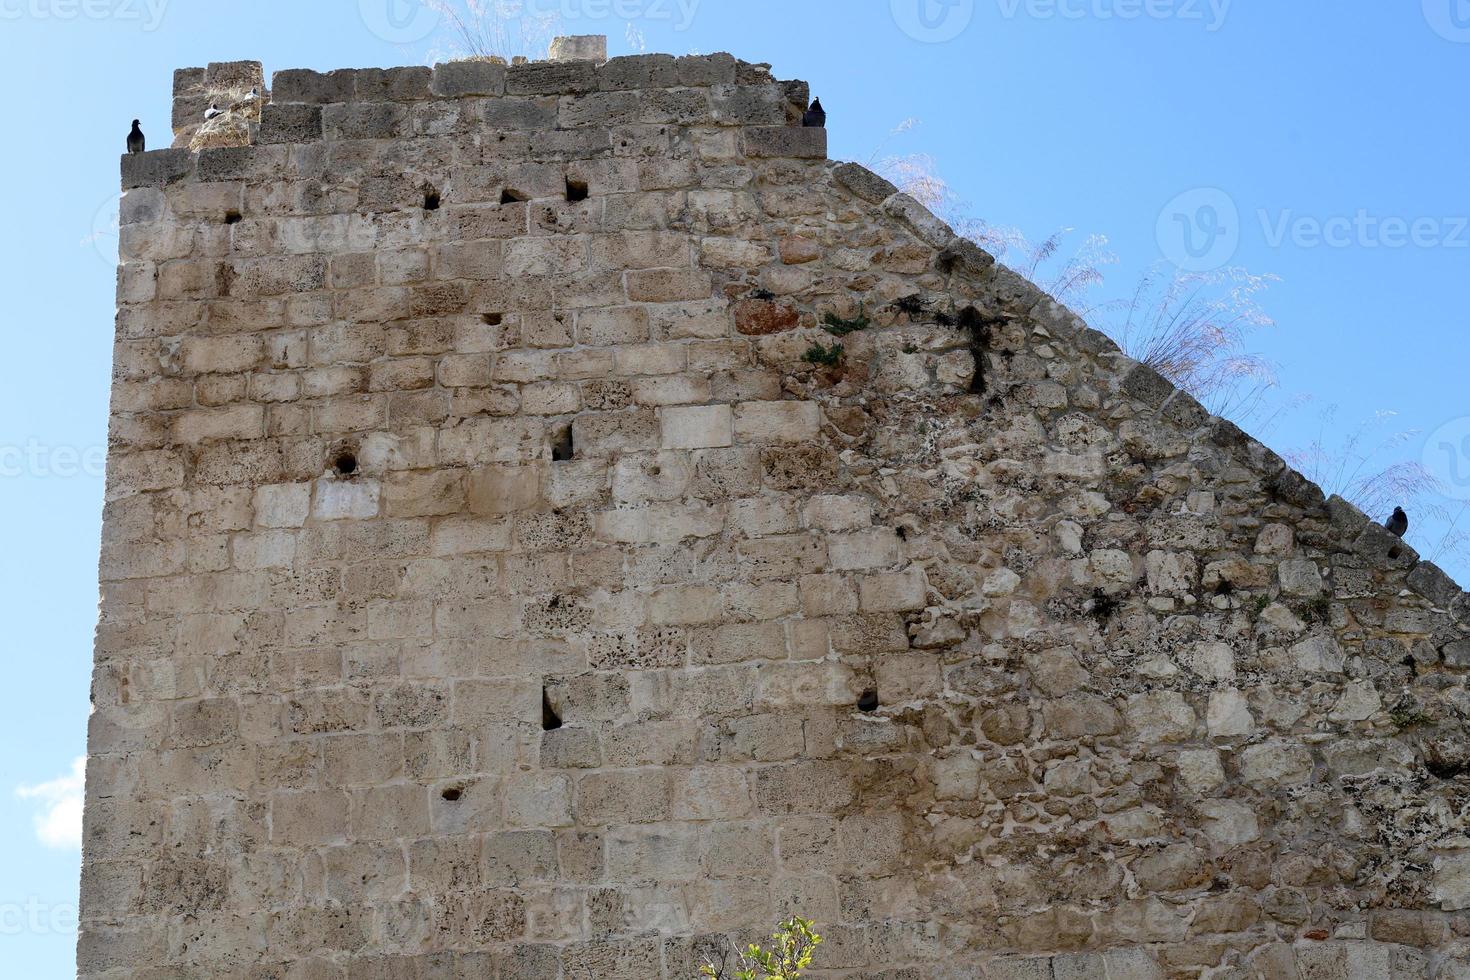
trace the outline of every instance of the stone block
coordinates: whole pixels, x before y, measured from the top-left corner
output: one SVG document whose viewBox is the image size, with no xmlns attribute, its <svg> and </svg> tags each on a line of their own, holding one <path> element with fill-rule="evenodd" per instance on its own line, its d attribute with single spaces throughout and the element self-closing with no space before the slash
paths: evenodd
<svg viewBox="0 0 1470 980">
<path fill-rule="evenodd" d="M 262 107 L 261 126 L 258 139 L 261 144 L 293 143 L 305 143 L 322 139 L 324 134 L 322 107 L 318 105 L 300 104 L 272 104 Z"/>
<path fill-rule="evenodd" d="M 426 66 L 410 66 L 390 69 L 358 69 L 355 73 L 353 97 L 358 100 L 370 102 L 399 102 L 425 100 L 431 98 L 432 69 Z M 272 97 L 277 97 L 273 90 Z"/>
<path fill-rule="evenodd" d="M 734 434 L 738 441 L 756 443 L 793 443 L 813 441 L 819 436 L 821 417 L 820 408 L 813 402 L 792 400 L 769 402 L 743 402 L 734 407 Z"/>
<path fill-rule="evenodd" d="M 560 36 L 553 39 L 549 45 L 548 58 L 552 62 L 575 61 L 589 61 L 600 63 L 607 61 L 607 35 L 576 35 L 574 36 Z"/>
<path fill-rule="evenodd" d="M 499 96 L 505 94 L 507 68 L 503 65 L 485 61 L 466 60 L 437 64 L 433 69 L 430 88 L 432 95 L 445 98 L 457 98 L 474 95 L 485 96 Z"/>
<path fill-rule="evenodd" d="M 598 69 L 599 87 L 603 90 L 623 90 L 673 87 L 681 84 L 680 73 L 676 57 L 666 54 L 641 54 L 607 59 Z"/>
<path fill-rule="evenodd" d="M 205 83 L 206 75 L 206 69 L 201 67 L 175 69 L 173 76 L 172 93 L 175 98 L 200 94 Z"/>
<path fill-rule="evenodd" d="M 210 62 L 205 69 L 204 87 L 216 89 L 248 91 L 263 88 L 264 79 L 261 61 L 240 60 L 228 62 Z"/>
<path fill-rule="evenodd" d="M 1422 561 L 1415 566 L 1406 579 L 1408 586 L 1433 603 L 1439 609 L 1449 609 L 1464 593 L 1456 582 L 1432 562 Z"/>
<path fill-rule="evenodd" d="M 770 158 L 825 159 L 827 155 L 827 129 L 785 126 L 755 126 L 746 128 L 743 132 L 744 149 L 747 156 L 758 159 Z"/>
<path fill-rule="evenodd" d="M 627 297 L 631 302 L 668 303 L 692 301 L 709 299 L 713 288 L 709 274 L 699 271 L 679 269 L 650 269 L 628 272 L 626 278 Z"/>
<path fill-rule="evenodd" d="M 1414 567 L 1419 562 L 1419 556 L 1413 548 L 1378 524 L 1369 523 L 1361 530 L 1353 544 L 1354 551 L 1363 558 L 1384 567 L 1405 569 Z"/>
<path fill-rule="evenodd" d="M 658 414 L 662 449 L 706 449 L 733 445 L 734 432 L 732 411 L 729 405 L 712 405 L 708 406 L 685 406 L 660 408 Z"/>
<path fill-rule="evenodd" d="M 842 186 L 864 201 L 873 204 L 880 204 L 900 191 L 892 183 L 859 164 L 853 163 L 844 163 L 833 167 L 833 178 Z"/>
<path fill-rule="evenodd" d="M 919 610 L 928 606 L 926 578 L 921 568 L 912 568 L 903 572 L 872 575 L 859 578 L 860 608 L 865 612 L 890 612 Z"/>
<path fill-rule="evenodd" d="M 583 60 L 538 62 L 511 66 L 506 73 L 506 95 L 569 95 L 594 92 L 598 89 L 597 65 L 593 62 Z"/>
<path fill-rule="evenodd" d="M 908 194 L 900 193 L 886 200 L 882 206 L 883 212 L 901 221 L 924 242 L 934 248 L 945 248 L 955 239 L 953 228 Z M 817 132 L 817 130 L 802 130 L 806 132 Z"/>
<path fill-rule="evenodd" d="M 718 53 L 709 55 L 693 55 L 678 57 L 675 62 L 679 73 L 679 83 L 684 86 L 699 87 L 708 87 L 721 84 L 730 84 L 737 81 L 737 60 L 727 53 Z"/>
<path fill-rule="evenodd" d="M 1246 698 L 1242 692 L 1232 689 L 1213 692 L 1210 696 L 1207 711 L 1207 728 L 1211 738 L 1224 739 L 1251 736 L 1255 730 L 1255 724 Z"/>
<path fill-rule="evenodd" d="M 1136 364 L 1123 379 L 1121 387 L 1123 393 L 1154 408 L 1159 408 L 1175 390 L 1174 385 L 1147 364 Z"/>
<path fill-rule="evenodd" d="M 299 103 L 319 105 L 352 101 L 356 96 L 356 86 L 357 72 L 350 69 L 341 69 L 325 73 L 304 69 L 288 69 L 273 73 L 270 93 L 272 102 L 276 105 Z"/>
<path fill-rule="evenodd" d="M 355 102 L 341 105 L 329 105 L 321 108 L 324 138 L 331 140 L 390 139 L 409 136 L 411 132 L 411 118 L 405 105 L 392 102 Z"/>
<path fill-rule="evenodd" d="M 381 496 L 380 483 L 372 480 L 357 479 L 349 481 L 325 480 L 317 484 L 312 512 L 315 519 L 327 521 L 371 518 L 378 516 Z"/>
<path fill-rule="evenodd" d="M 194 154 L 186 148 L 149 151 L 141 154 L 126 154 L 121 157 L 121 180 L 123 189 L 166 186 L 187 177 L 194 169 Z"/>
</svg>

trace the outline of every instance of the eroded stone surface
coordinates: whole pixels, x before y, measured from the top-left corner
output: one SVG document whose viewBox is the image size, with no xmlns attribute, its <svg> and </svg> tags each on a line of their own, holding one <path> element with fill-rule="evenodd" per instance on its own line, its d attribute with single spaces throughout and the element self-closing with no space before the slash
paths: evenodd
<svg viewBox="0 0 1470 980">
<path fill-rule="evenodd" d="M 1451 977 L 1470 969 L 1466 601 L 1456 586 L 1337 499 L 1323 503 L 1262 446 L 1192 402 L 863 168 L 821 161 L 822 138 L 780 124 L 806 88 L 724 55 L 443 67 L 434 72 L 280 73 L 257 145 L 128 160 L 87 810 L 80 972 L 85 978 L 687 978 L 728 940 L 757 938 L 792 911 L 818 920 L 827 975 L 858 978 Z M 828 315 L 857 328 L 838 338 L 821 327 Z"/>
</svg>

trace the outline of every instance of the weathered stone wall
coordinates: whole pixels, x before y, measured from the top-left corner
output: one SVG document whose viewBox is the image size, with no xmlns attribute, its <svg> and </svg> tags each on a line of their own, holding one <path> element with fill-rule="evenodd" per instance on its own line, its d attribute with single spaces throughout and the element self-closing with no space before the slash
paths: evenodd
<svg viewBox="0 0 1470 980">
<path fill-rule="evenodd" d="M 689 978 L 710 953 L 795 911 L 818 921 L 824 975 L 887 978 L 1464 977 L 1470 969 L 1468 598 L 1438 570 L 1150 372 L 870 172 L 825 160 L 825 132 L 795 126 L 807 88 L 720 55 L 276 75 L 252 145 L 125 157 L 115 378 L 88 792 L 80 974 L 91 979 Z"/>
</svg>

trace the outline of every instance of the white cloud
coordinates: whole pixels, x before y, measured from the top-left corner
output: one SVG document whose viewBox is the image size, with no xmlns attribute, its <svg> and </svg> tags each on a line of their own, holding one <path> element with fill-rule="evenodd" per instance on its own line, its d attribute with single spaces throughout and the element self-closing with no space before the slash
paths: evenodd
<svg viewBox="0 0 1470 980">
<path fill-rule="evenodd" d="M 80 850 L 82 839 L 84 788 L 86 757 L 80 757 L 74 761 L 70 773 L 50 782 L 34 786 L 20 786 L 16 792 L 21 799 L 35 800 L 40 810 L 34 819 L 37 836 L 44 846 L 62 850 Z"/>
</svg>

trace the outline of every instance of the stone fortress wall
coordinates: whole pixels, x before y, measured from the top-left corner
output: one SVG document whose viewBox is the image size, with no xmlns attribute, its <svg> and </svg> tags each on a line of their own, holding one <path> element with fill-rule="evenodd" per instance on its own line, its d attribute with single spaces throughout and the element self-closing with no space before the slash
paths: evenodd
<svg viewBox="0 0 1470 980">
<path fill-rule="evenodd" d="M 241 145 L 188 146 L 209 88 L 261 80 L 250 62 L 178 73 L 177 148 L 125 158 L 113 397 L 86 816 L 80 975 L 90 980 L 692 979 L 700 963 L 795 912 L 819 923 L 821 976 L 861 978 L 1441 978 L 1470 976 L 1470 690 L 1470 597 L 1407 546 L 1159 377 L 871 172 L 826 160 L 826 131 L 799 126 L 809 89 L 729 56 L 604 58 L 578 41 L 558 61 L 275 74 Z"/>
</svg>

